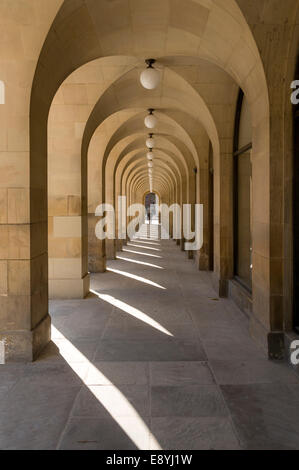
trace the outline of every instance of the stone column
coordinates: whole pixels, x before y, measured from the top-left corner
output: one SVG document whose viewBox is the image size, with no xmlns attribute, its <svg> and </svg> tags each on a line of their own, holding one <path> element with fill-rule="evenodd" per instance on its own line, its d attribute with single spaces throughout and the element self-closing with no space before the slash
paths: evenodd
<svg viewBox="0 0 299 470">
<path fill-rule="evenodd" d="M 31 155 L 29 134 L 30 124 L 30 103 L 32 82 L 41 47 L 63 0 L 56 0 L 47 3 L 47 15 L 42 14 L 44 2 L 24 2 L 17 15 L 14 6 L 8 3 L 2 16 L 1 29 L 5 44 L 0 51 L 0 62 L 1 78 L 5 86 L 5 104 L 0 104 L 0 119 L 1 123 L 0 138 L 0 341 L 4 343 L 5 362 L 30 361 L 36 358 L 50 340 L 50 330 L 51 322 L 48 312 L 48 265 L 47 242 L 47 171 L 45 145 L 46 126 L 42 125 L 44 115 L 36 120 L 31 137 L 39 136 L 40 147 L 36 153 Z M 32 44 L 30 53 L 25 51 L 24 44 Z"/>
<path fill-rule="evenodd" d="M 107 260 L 115 260 L 116 258 L 116 250 L 117 252 L 116 244 L 116 240 L 106 239 L 105 243 L 106 247 L 106 256 Z"/>
<path fill-rule="evenodd" d="M 105 241 L 106 240 L 101 240 L 97 238 L 95 233 L 96 225 L 100 219 L 100 217 L 98 217 L 93 214 L 89 214 L 88 217 L 88 268 L 90 273 L 102 273 L 106 271 Z"/>
<path fill-rule="evenodd" d="M 210 223 L 211 212 L 212 208 L 210 194 L 211 189 L 210 184 L 211 179 L 210 172 L 208 168 L 201 168 L 199 176 L 200 181 L 199 186 L 199 192 L 200 202 L 203 206 L 203 245 L 201 249 L 197 252 L 197 263 L 199 270 L 206 271 L 210 270 L 210 254 L 212 248 L 210 245 L 211 236 L 210 238 L 210 227 L 213 227 Z"/>
<path fill-rule="evenodd" d="M 116 250 L 117 252 L 121 252 L 124 244 L 125 240 L 117 239 L 116 242 Z"/>
<path fill-rule="evenodd" d="M 29 192 L 28 169 L 29 152 L 1 152 L 0 159 L 0 186 L 0 289 L 0 339 L 4 344 L 5 362 L 30 361 L 36 358 L 41 350 L 50 340 L 50 328 L 51 322 L 48 312 L 48 266 L 47 243 L 46 194 L 40 187 Z M 39 197 L 39 210 L 30 211 L 30 197 Z"/>
<path fill-rule="evenodd" d="M 57 199 L 52 197 L 49 206 L 49 296 L 51 299 L 68 298 L 83 298 L 89 293 L 89 278 L 86 253 L 83 253 L 84 248 L 83 237 L 86 237 L 84 225 L 87 221 L 86 216 L 81 217 L 81 203 L 80 198 L 76 197 L 67 196 L 59 202 L 63 202 L 66 210 L 64 215 L 62 210 L 58 211 L 57 204 Z"/>
</svg>

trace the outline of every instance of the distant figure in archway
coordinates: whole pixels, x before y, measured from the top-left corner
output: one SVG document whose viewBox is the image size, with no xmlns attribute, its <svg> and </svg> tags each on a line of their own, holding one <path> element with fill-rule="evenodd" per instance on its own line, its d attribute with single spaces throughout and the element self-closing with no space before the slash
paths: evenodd
<svg viewBox="0 0 299 470">
<path fill-rule="evenodd" d="M 155 193 L 148 193 L 145 198 L 145 206 L 147 217 L 147 219 L 149 223 L 150 224 L 153 219 L 155 214 L 157 201 L 157 197 Z"/>
</svg>

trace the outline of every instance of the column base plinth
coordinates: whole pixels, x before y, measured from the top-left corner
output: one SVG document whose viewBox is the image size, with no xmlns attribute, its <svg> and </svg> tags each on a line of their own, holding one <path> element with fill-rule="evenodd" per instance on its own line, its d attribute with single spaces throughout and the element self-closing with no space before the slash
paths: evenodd
<svg viewBox="0 0 299 470">
<path fill-rule="evenodd" d="M 89 292 L 90 284 L 90 275 L 88 274 L 82 279 L 61 279 L 49 280 L 49 298 L 53 300 L 56 299 L 82 299 L 86 297 Z"/>
<path fill-rule="evenodd" d="M 45 347 L 51 340 L 51 317 L 47 314 L 45 318 L 31 331 L 24 330 L 12 331 L 0 331 L 0 341 L 4 341 L 4 358 L 0 358 L 5 363 L 21 363 L 32 362 L 37 359 L 40 354 Z"/>
</svg>

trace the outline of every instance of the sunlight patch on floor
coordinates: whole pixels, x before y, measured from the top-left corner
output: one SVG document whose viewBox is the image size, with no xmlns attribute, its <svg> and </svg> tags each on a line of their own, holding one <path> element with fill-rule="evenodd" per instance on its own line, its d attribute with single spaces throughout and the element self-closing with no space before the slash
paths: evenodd
<svg viewBox="0 0 299 470">
<path fill-rule="evenodd" d="M 136 247 L 138 248 L 142 248 L 155 251 L 161 252 L 162 250 L 157 248 L 141 245 L 136 244 L 128 243 L 128 246 Z"/>
<path fill-rule="evenodd" d="M 154 257 L 155 258 L 159 258 L 161 259 L 162 257 L 158 255 L 153 255 L 155 254 L 141 252 L 130 250 L 123 248 L 123 251 L 144 256 Z"/>
<path fill-rule="evenodd" d="M 142 283 L 147 284 L 151 286 L 156 287 L 163 290 L 166 290 L 166 288 L 152 281 L 140 276 L 138 276 L 134 274 L 122 271 L 108 267 L 106 268 L 107 272 L 111 272 L 137 281 Z"/>
<path fill-rule="evenodd" d="M 135 243 L 142 243 L 147 245 L 160 246 L 162 246 L 160 245 L 162 244 L 155 241 L 147 241 L 150 239 L 132 239 L 134 240 L 130 240 L 133 241 Z"/>
<path fill-rule="evenodd" d="M 145 436 L 151 436 L 151 446 L 153 446 L 153 450 L 162 450 L 161 446 L 151 433 L 149 429 L 141 417 L 122 392 L 114 385 L 109 386 L 109 390 L 105 387 L 88 385 L 83 377 L 81 373 L 83 363 L 92 373 L 93 380 L 97 383 L 104 383 L 109 380 L 106 376 L 89 361 L 54 325 L 52 325 L 52 335 L 53 341 L 59 349 L 61 355 L 66 361 L 72 369 L 80 378 L 84 384 L 99 402 L 107 411 L 113 419 L 131 440 L 139 450 L 148 450 L 144 448 Z M 129 417 L 130 420 L 121 419 Z"/>
<path fill-rule="evenodd" d="M 159 242 L 160 240 L 160 238 L 158 237 L 144 237 L 138 236 L 136 239 L 136 240 L 145 241 Z M 134 238 L 133 240 L 135 240 Z"/>
<path fill-rule="evenodd" d="M 106 302 L 136 318 L 159 331 L 169 336 L 173 337 L 173 334 L 156 321 L 154 320 L 148 315 L 138 309 L 135 308 L 124 302 L 119 300 L 112 296 L 105 294 L 101 294 L 94 290 L 90 291 L 97 296 L 102 300 Z"/>
<path fill-rule="evenodd" d="M 116 259 L 137 264 L 142 265 L 149 267 L 160 269 L 165 269 L 165 268 L 160 266 L 149 263 L 144 262 L 133 259 L 121 257 L 122 256 L 117 256 Z"/>
</svg>

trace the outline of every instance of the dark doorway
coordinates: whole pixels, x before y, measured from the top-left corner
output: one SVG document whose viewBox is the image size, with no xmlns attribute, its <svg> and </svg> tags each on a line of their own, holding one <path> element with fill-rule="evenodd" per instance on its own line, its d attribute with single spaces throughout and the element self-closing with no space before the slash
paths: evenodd
<svg viewBox="0 0 299 470">
<path fill-rule="evenodd" d="M 234 181 L 233 185 L 234 193 L 234 278 L 241 284 L 251 293 L 252 289 L 252 175 L 251 152 L 252 147 L 251 138 L 252 126 L 249 106 L 242 90 L 240 88 L 237 102 L 235 122 L 234 147 L 233 159 L 234 165 Z"/>
<path fill-rule="evenodd" d="M 293 248 L 294 252 L 294 264 L 293 262 L 294 270 L 294 328 L 299 332 L 299 103 L 294 108 L 294 179 L 293 202 L 293 216 L 294 238 L 294 244 Z M 295 80 L 299 80 L 299 60 L 298 58 L 296 74 Z"/>
<path fill-rule="evenodd" d="M 213 159 L 213 150 L 212 145 L 210 142 L 209 157 L 209 270 L 212 271 L 214 270 L 214 182 Z"/>
</svg>

